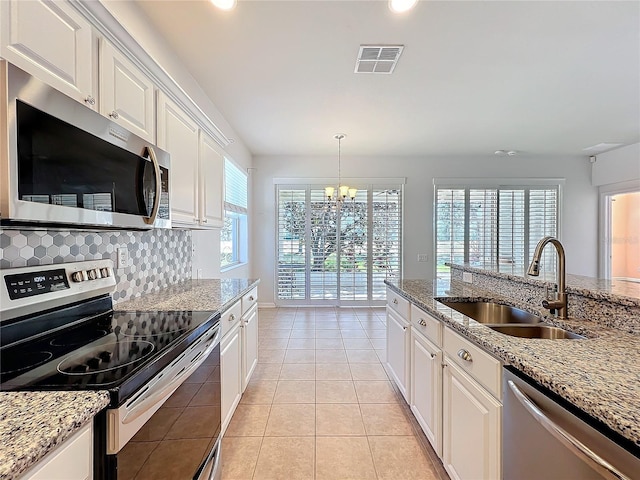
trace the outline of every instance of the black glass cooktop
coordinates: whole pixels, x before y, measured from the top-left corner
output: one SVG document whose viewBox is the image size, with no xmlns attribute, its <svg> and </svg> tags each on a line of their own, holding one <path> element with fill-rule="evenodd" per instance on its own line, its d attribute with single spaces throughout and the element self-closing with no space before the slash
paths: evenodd
<svg viewBox="0 0 640 480">
<path fill-rule="evenodd" d="M 195 340 L 218 321 L 218 316 L 214 317 L 212 312 L 178 311 L 116 312 L 109 310 L 79 321 L 73 316 L 74 325 L 59 327 L 55 332 L 30 335 L 29 339 L 19 339 L 0 349 L 0 390 L 80 390 L 84 389 L 109 390 L 118 403 L 173 360 Z M 12 325 L 13 331 L 30 330 L 32 322 L 49 323 L 53 320 L 27 319 Z M 65 320 L 59 318 L 62 313 L 58 313 L 54 322 L 65 326 Z M 7 338 L 14 339 L 7 327 Z"/>
</svg>

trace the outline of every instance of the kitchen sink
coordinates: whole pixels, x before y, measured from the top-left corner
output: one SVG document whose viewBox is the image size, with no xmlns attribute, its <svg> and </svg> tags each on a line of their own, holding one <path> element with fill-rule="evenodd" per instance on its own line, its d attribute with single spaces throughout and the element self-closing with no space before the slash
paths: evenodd
<svg viewBox="0 0 640 480">
<path fill-rule="evenodd" d="M 501 333 L 513 336 L 526 338 L 549 339 L 585 339 L 585 337 L 563 329 L 556 327 L 544 325 L 490 325 L 489 328 Z"/>
<path fill-rule="evenodd" d="M 441 303 L 483 324 L 534 324 L 542 322 L 540 318 L 523 310 L 511 306 L 498 304 L 497 303 L 480 301 L 464 302 L 456 302 L 444 300 L 437 300 Z"/>
</svg>

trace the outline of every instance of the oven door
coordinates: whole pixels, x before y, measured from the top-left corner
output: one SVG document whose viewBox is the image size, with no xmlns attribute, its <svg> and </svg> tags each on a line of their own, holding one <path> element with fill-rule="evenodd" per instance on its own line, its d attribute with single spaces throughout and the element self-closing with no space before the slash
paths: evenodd
<svg viewBox="0 0 640 480">
<path fill-rule="evenodd" d="M 215 326 L 201 337 L 202 342 L 190 348 L 131 398 L 120 408 L 107 411 L 107 456 L 102 479 L 189 479 L 206 480 L 219 478 L 221 415 L 220 360 L 219 325 Z"/>
</svg>

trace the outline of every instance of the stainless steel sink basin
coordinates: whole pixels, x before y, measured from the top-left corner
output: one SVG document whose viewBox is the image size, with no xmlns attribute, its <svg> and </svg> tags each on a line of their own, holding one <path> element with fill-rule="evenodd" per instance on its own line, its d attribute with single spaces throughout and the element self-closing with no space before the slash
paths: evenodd
<svg viewBox="0 0 640 480">
<path fill-rule="evenodd" d="M 538 317 L 523 310 L 511 306 L 488 302 L 455 302 L 443 300 L 437 300 L 441 303 L 483 324 L 533 324 L 540 323 L 542 320 Z"/>
<path fill-rule="evenodd" d="M 557 327 L 542 325 L 493 325 L 488 327 L 500 333 L 518 337 L 542 339 L 586 339 L 582 336 Z"/>
</svg>

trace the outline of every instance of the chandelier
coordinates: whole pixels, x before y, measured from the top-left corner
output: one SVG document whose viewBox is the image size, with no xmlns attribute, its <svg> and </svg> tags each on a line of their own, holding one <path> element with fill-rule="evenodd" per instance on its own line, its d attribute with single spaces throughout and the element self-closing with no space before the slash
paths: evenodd
<svg viewBox="0 0 640 480">
<path fill-rule="evenodd" d="M 329 186 L 325 187 L 325 195 L 328 201 L 333 201 L 341 202 L 346 200 L 348 196 L 351 200 L 355 199 L 358 190 L 342 184 L 341 179 L 341 142 L 346 136 L 345 134 L 339 133 L 334 135 L 334 137 L 338 142 L 338 183 L 337 188 L 333 186 Z"/>
</svg>

